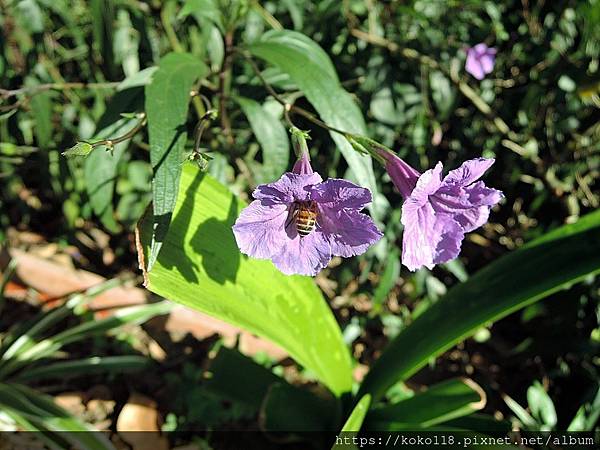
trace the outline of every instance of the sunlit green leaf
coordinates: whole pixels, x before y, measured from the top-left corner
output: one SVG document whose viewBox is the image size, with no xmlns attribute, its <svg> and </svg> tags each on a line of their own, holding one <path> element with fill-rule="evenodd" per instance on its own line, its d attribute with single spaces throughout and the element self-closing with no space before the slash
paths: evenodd
<svg viewBox="0 0 600 450">
<path fill-rule="evenodd" d="M 527 395 L 528 404 L 532 414 L 538 421 L 540 423 L 548 427 L 548 429 L 552 429 L 557 424 L 557 415 L 554 403 L 539 381 L 535 381 L 533 385 L 528 388 Z"/>
<path fill-rule="evenodd" d="M 148 275 L 148 288 L 155 293 L 240 327 L 270 340 L 289 352 L 300 364 L 310 370 L 337 395 L 351 389 L 350 359 L 337 323 L 313 280 L 308 277 L 282 275 L 270 261 L 248 258 L 240 253 L 231 228 L 245 204 L 232 195 L 227 188 L 191 164 L 185 164 L 173 220 L 154 268 Z M 141 234 L 146 254 L 149 246 L 152 222 L 144 219 L 141 224 Z"/>
<path fill-rule="evenodd" d="M 360 431 L 362 425 L 369 408 L 371 400 L 371 396 L 367 394 L 360 399 L 360 400 L 356 405 L 347 419 L 342 428 L 340 433 L 344 433 L 344 435 L 339 437 L 345 441 L 338 442 L 338 436 L 336 436 L 336 441 L 331 450 L 340 450 L 344 449 L 353 450 L 357 450 L 359 447 L 351 443 L 346 443 L 345 440 L 354 437 L 358 431 Z"/>
</svg>

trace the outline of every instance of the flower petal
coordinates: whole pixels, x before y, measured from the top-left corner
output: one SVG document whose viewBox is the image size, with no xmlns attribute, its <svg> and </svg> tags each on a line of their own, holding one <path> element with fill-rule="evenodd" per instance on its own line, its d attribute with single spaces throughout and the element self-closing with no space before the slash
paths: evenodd
<svg viewBox="0 0 600 450">
<path fill-rule="evenodd" d="M 461 249 L 461 245 L 464 238 L 464 231 L 457 221 L 450 216 L 437 215 L 436 230 L 440 234 L 440 238 L 436 246 L 435 253 L 433 260 L 434 264 L 440 264 L 449 261 L 458 257 Z"/>
<path fill-rule="evenodd" d="M 485 224 L 488 220 L 491 207 L 495 205 L 504 197 L 501 191 L 495 189 L 487 188 L 483 182 L 479 181 L 463 189 L 471 206 L 470 208 L 464 210 L 455 218 L 463 228 L 464 232 L 469 232 L 474 230 Z"/>
<path fill-rule="evenodd" d="M 300 157 L 296 162 L 293 167 L 292 172 L 298 174 L 310 174 L 314 173 L 314 172 L 310 163 L 310 157 L 307 151 L 304 151 Z"/>
<path fill-rule="evenodd" d="M 487 187 L 482 181 L 479 181 L 465 188 L 465 190 L 469 197 L 469 201 L 474 204 L 481 205 L 493 206 L 497 204 L 504 196 L 502 192 L 498 190 Z"/>
<path fill-rule="evenodd" d="M 482 65 L 477 57 L 473 52 L 469 51 L 467 57 L 465 66 L 465 70 L 474 77 L 479 80 L 482 80 L 485 76 Z"/>
<path fill-rule="evenodd" d="M 382 150 L 378 153 L 386 159 L 385 167 L 393 183 L 404 198 L 407 198 L 412 192 L 421 174 L 415 169 L 400 158 L 386 151 Z"/>
<path fill-rule="evenodd" d="M 488 169 L 494 164 L 495 159 L 491 158 L 478 158 L 466 161 L 458 168 L 450 171 L 443 181 L 443 185 L 454 184 L 462 186 L 466 186 L 479 179 L 485 172 Z"/>
<path fill-rule="evenodd" d="M 301 275 L 314 276 L 327 266 L 331 258 L 331 249 L 328 241 L 320 231 L 316 230 L 306 236 L 301 238 L 297 233 L 293 227 L 288 227 L 288 234 L 291 238 L 272 259 L 273 262 L 278 269 L 285 274 L 290 275 L 297 274 Z"/>
<path fill-rule="evenodd" d="M 318 173 L 306 174 L 296 174 L 288 172 L 283 174 L 281 178 L 275 182 L 268 184 L 258 186 L 253 193 L 254 198 L 262 201 L 264 205 L 283 203 L 289 204 L 295 201 L 305 201 L 309 199 L 311 186 L 319 183 L 323 180 Z"/>
<path fill-rule="evenodd" d="M 493 53 L 487 52 L 486 54 L 482 55 L 479 59 L 482 69 L 485 74 L 488 74 L 492 72 L 494 67 L 495 57 Z"/>
<path fill-rule="evenodd" d="M 233 231 L 238 245 L 242 253 L 246 254 L 252 257 L 264 259 L 269 258 L 279 252 L 281 248 L 285 246 L 289 238 L 285 230 L 285 223 L 288 216 L 288 207 L 284 204 L 278 204 L 267 206 L 263 205 L 260 200 L 255 200 L 241 212 L 233 227 Z"/>
<path fill-rule="evenodd" d="M 341 211 L 320 207 L 322 232 L 328 240 L 330 244 L 332 254 L 337 256 L 348 257 L 359 255 L 363 253 L 372 245 L 381 239 L 383 235 L 378 229 L 370 217 L 355 210 Z"/>
<path fill-rule="evenodd" d="M 442 175 L 442 163 L 438 162 L 434 168 L 428 170 L 421 175 L 417 181 L 416 185 L 411 194 L 408 198 L 405 203 L 410 201 L 419 205 L 425 204 L 428 200 L 429 196 L 437 192 L 442 184 L 441 173 Z"/>
<path fill-rule="evenodd" d="M 469 232 L 481 226 L 486 223 L 489 217 L 489 212 L 492 206 L 496 204 L 503 197 L 501 192 L 494 189 L 487 188 L 484 183 L 480 181 L 470 186 L 464 187 L 457 185 L 451 185 L 445 186 L 434 195 L 430 196 L 430 200 L 436 214 L 444 214 L 452 216 L 462 227 L 464 232 Z"/>
<path fill-rule="evenodd" d="M 402 209 L 402 222 L 405 226 L 403 238 L 402 263 L 413 272 L 423 266 L 432 269 L 434 265 L 451 260 L 458 256 L 464 235 L 462 227 L 450 214 L 437 214 L 430 202 L 420 206 L 413 202 L 406 201 Z"/>
<path fill-rule="evenodd" d="M 328 179 L 328 180 L 315 186 L 311 194 L 311 199 L 320 204 L 324 204 L 328 208 L 336 210 L 349 209 L 359 211 L 372 201 L 372 197 L 369 189 L 361 187 L 349 181 L 341 179 Z"/>
<path fill-rule="evenodd" d="M 435 234 L 435 213 L 432 206 L 428 203 L 421 205 L 409 199 L 404 204 L 402 208 L 402 216 L 401 221 L 404 226 L 402 256 L 402 262 L 409 270 L 414 271 L 423 266 L 427 266 L 430 270 L 434 265 L 434 261 L 435 249 L 438 237 Z"/>
<path fill-rule="evenodd" d="M 478 57 L 479 57 L 487 53 L 489 49 L 489 47 L 484 43 L 478 43 L 480 44 L 476 44 L 472 49 Z"/>
</svg>

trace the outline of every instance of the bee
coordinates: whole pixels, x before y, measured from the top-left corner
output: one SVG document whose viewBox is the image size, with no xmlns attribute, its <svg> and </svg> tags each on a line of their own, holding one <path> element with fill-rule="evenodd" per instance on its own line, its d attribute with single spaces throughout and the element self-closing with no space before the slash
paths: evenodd
<svg viewBox="0 0 600 450">
<path fill-rule="evenodd" d="M 317 219 L 317 204 L 313 201 L 308 201 L 306 202 L 299 202 L 294 205 L 289 223 L 295 221 L 296 232 L 302 237 L 309 235 L 316 227 Z"/>
</svg>

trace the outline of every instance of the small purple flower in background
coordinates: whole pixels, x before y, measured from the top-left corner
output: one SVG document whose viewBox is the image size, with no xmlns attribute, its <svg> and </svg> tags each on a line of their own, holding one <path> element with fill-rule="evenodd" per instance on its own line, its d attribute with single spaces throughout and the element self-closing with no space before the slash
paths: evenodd
<svg viewBox="0 0 600 450">
<path fill-rule="evenodd" d="M 432 269 L 434 265 L 452 260 L 458 256 L 465 233 L 472 231 L 487 222 L 490 209 L 503 198 L 502 192 L 488 187 L 481 181 L 477 181 L 494 162 L 494 159 L 478 158 L 464 162 L 458 169 L 452 170 L 442 179 L 442 163 L 438 162 L 436 166 L 421 174 L 392 153 L 380 149 L 377 153 L 385 159 L 386 168 L 393 182 L 405 199 L 402 209 L 401 221 L 404 226 L 402 261 L 405 266 L 414 271 L 423 266 Z"/>
<path fill-rule="evenodd" d="M 253 193 L 254 201 L 242 211 L 233 228 L 238 246 L 243 253 L 255 258 L 270 259 L 280 271 L 286 274 L 314 275 L 327 266 L 333 256 L 351 257 L 363 253 L 383 236 L 370 217 L 359 212 L 372 201 L 370 191 L 343 179 L 330 179 L 324 182 L 318 173 L 313 173 L 307 153 L 303 152 L 291 172 L 286 173 L 276 182 L 258 186 Z"/>
<path fill-rule="evenodd" d="M 488 74 L 492 72 L 494 65 L 496 52 L 496 48 L 488 47 L 485 43 L 481 43 L 467 49 L 467 55 L 465 67 L 466 71 L 479 80 L 481 80 Z"/>
</svg>

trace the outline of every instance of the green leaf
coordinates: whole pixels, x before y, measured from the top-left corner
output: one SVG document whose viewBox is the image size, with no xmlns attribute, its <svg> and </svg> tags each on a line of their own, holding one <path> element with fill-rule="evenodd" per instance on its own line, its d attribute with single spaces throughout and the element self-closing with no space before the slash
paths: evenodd
<svg viewBox="0 0 600 450">
<path fill-rule="evenodd" d="M 263 164 L 256 172 L 255 179 L 257 184 L 271 182 L 277 179 L 288 169 L 289 157 L 289 141 L 284 127 L 278 118 L 274 116 L 257 102 L 251 99 L 239 97 L 236 98 L 248 120 L 257 139 L 261 145 Z"/>
<path fill-rule="evenodd" d="M 81 157 L 85 157 L 91 153 L 93 149 L 92 145 L 87 142 L 78 142 L 76 145 L 62 152 L 63 156 L 68 158 Z"/>
<path fill-rule="evenodd" d="M 451 379 L 430 387 L 425 391 L 407 399 L 391 405 L 375 408 L 368 413 L 365 428 L 375 430 L 386 430 L 409 429 L 415 425 L 429 427 L 460 417 L 467 415 L 483 408 L 486 402 L 486 397 L 484 391 L 470 379 Z"/>
<path fill-rule="evenodd" d="M 273 31 L 264 34 L 259 41 L 249 46 L 250 53 L 265 60 L 290 76 L 328 125 L 356 134 L 366 134 L 366 127 L 360 110 L 350 95 L 341 86 L 333 65 L 329 57 L 319 45 L 303 34 L 288 30 Z M 374 199 L 378 199 L 376 182 L 370 157 L 358 154 L 344 137 L 332 131 L 331 136 L 342 153 L 359 184 L 370 189 Z M 375 209 L 369 209 L 376 219 L 380 216 Z"/>
<path fill-rule="evenodd" d="M 508 395 L 504 395 L 503 398 L 506 404 L 516 416 L 520 421 L 521 423 L 526 429 L 535 430 L 539 427 L 535 419 L 529 414 L 525 408 L 524 408 L 517 402 Z"/>
<path fill-rule="evenodd" d="M 375 309 L 379 309 L 390 291 L 395 286 L 400 274 L 401 266 L 398 251 L 394 248 L 390 253 L 387 258 L 385 269 L 374 292 L 372 300 L 375 306 Z"/>
<path fill-rule="evenodd" d="M 100 320 L 85 322 L 55 335 L 39 341 L 32 345 L 28 345 L 27 349 L 19 352 L 17 357 L 10 359 L 0 367 L 0 376 L 5 377 L 33 361 L 52 356 L 65 345 L 96 335 L 108 332 L 125 324 L 140 324 L 155 316 L 168 313 L 172 305 L 169 301 L 125 308 L 118 310 L 113 316 Z"/>
<path fill-rule="evenodd" d="M 6 384 L 0 383 L 0 401 L 1 409 L 8 412 L 12 416 L 20 416 L 30 424 L 41 430 L 45 429 L 54 432 L 66 440 L 75 448 L 83 448 L 91 450 L 115 450 L 105 434 L 95 432 L 93 427 L 83 423 L 55 404 L 51 398 L 41 393 L 22 385 L 14 383 Z"/>
<path fill-rule="evenodd" d="M 371 396 L 367 394 L 361 398 L 352 411 L 342 428 L 340 433 L 345 433 L 346 435 L 342 438 L 350 438 L 355 436 L 360 430 L 371 403 Z M 348 449 L 355 450 L 359 447 L 353 444 L 348 444 L 344 442 L 337 442 L 337 436 L 336 439 L 336 443 L 333 445 L 332 450 L 337 450 Z"/>
<path fill-rule="evenodd" d="M 100 218 L 104 226 L 111 231 L 118 231 L 118 227 L 113 216 L 113 201 L 115 184 L 118 173 L 118 165 L 131 140 L 127 140 L 122 142 L 115 144 L 111 151 L 107 152 L 105 147 L 97 147 L 84 161 L 84 171 L 86 190 L 89 197 L 89 201 L 95 214 Z M 97 129 L 92 142 L 107 139 L 112 139 L 124 135 L 135 127 L 139 119 L 125 118 L 121 117 L 122 113 L 135 111 L 141 102 L 141 89 L 131 89 L 126 91 L 122 91 L 115 94 L 107 105 L 106 111 L 98 122 Z"/>
<path fill-rule="evenodd" d="M 76 294 L 70 297 L 64 304 L 59 307 L 34 317 L 31 322 L 25 322 L 14 330 L 5 335 L 0 346 L 0 366 L 13 358 L 22 359 L 19 355 L 36 343 L 36 339 L 49 329 L 70 315 L 75 314 L 75 310 L 81 305 L 98 295 L 122 284 L 122 280 L 118 278 L 114 278 L 88 288 L 85 292 Z"/>
<path fill-rule="evenodd" d="M 371 393 L 375 399 L 381 398 L 389 387 L 399 380 L 405 380 L 433 358 L 474 333 L 477 329 L 572 284 L 600 271 L 600 211 L 596 211 L 582 218 L 574 224 L 564 226 L 523 247 L 500 258 L 478 272 L 467 281 L 456 286 L 399 334 L 373 366 L 365 378 L 360 393 Z"/>
<path fill-rule="evenodd" d="M 232 401 L 241 403 L 257 412 L 266 396 L 271 385 L 285 381 L 270 371 L 239 352 L 222 346 L 211 364 L 210 369 L 211 376 L 205 383 L 206 389 Z M 244 382 L 240 383 L 240 374 L 244 375 Z"/>
<path fill-rule="evenodd" d="M 162 250 L 152 271 L 148 273 L 147 287 L 155 293 L 245 329 L 270 340 L 289 352 L 298 362 L 317 375 L 319 379 L 336 394 L 349 391 L 352 384 L 350 358 L 337 323 L 313 280 L 308 277 L 282 275 L 270 261 L 247 258 L 239 252 L 231 228 L 245 204 L 234 196 L 228 189 L 192 164 L 184 164 L 179 194 L 173 220 Z M 140 225 L 142 242 L 147 255 L 152 227 L 149 220 L 143 220 Z"/>
<path fill-rule="evenodd" d="M 148 366 L 151 360 L 147 358 L 139 356 L 115 356 L 111 357 L 94 357 L 77 360 L 52 363 L 38 367 L 29 367 L 25 371 L 12 379 L 21 382 L 31 380 L 38 380 L 57 377 L 61 378 L 65 378 L 82 375 L 90 375 L 94 373 L 100 373 L 113 372 L 122 373 L 134 371 L 138 371 Z"/>
<path fill-rule="evenodd" d="M 208 74 L 208 68 L 193 55 L 185 53 L 169 53 L 161 59 L 158 70 L 154 74 L 152 81 L 145 89 L 145 107 L 148 123 L 150 150 L 150 158 L 154 174 L 152 187 L 153 192 L 154 233 L 147 269 L 150 271 L 157 257 L 167 232 L 177 197 L 183 155 L 187 134 L 185 125 L 190 97 L 189 93 L 195 80 Z"/>
<path fill-rule="evenodd" d="M 89 201 L 95 214 L 100 218 L 104 226 L 112 232 L 119 231 L 113 216 L 113 201 L 114 191 L 117 175 L 117 168 L 127 146 L 127 143 L 119 143 L 111 151 L 107 151 L 101 148 L 97 148 L 96 151 L 90 153 L 85 162 L 84 171 L 87 191 L 89 196 Z M 117 126 L 113 128 L 116 135 L 124 134 L 131 130 L 135 125 L 135 120 L 124 118 L 116 123 Z"/>
<path fill-rule="evenodd" d="M 217 25 L 221 31 L 224 31 L 223 18 L 222 14 L 215 0 L 187 0 L 178 15 L 178 19 L 184 18 L 190 15 L 193 15 L 197 18 L 205 18 Z"/>
<path fill-rule="evenodd" d="M 527 393 L 527 398 L 529 407 L 534 418 L 540 423 L 551 429 L 557 424 L 557 414 L 552 400 L 538 381 L 535 381 L 533 385 L 528 388 Z"/>
<path fill-rule="evenodd" d="M 52 146 L 52 131 L 53 127 L 52 120 L 52 114 L 53 110 L 52 99 L 54 97 L 55 93 L 51 91 L 45 91 L 32 96 L 30 100 L 30 105 L 35 121 L 35 126 L 34 130 L 39 148 L 47 148 Z M 32 83 L 25 83 L 29 86 L 35 85 Z"/>
<path fill-rule="evenodd" d="M 117 91 L 122 91 L 124 90 L 148 85 L 151 81 L 154 74 L 159 68 L 156 66 L 152 66 L 144 69 L 124 79 L 117 87 Z"/>
<path fill-rule="evenodd" d="M 341 432 L 359 432 L 363 423 L 371 402 L 371 398 L 369 394 L 365 394 L 356 405 L 342 428 Z"/>
<path fill-rule="evenodd" d="M 576 414 L 567 428 L 568 431 L 592 431 L 600 416 L 600 389 L 594 385 L 592 398 L 587 402 L 581 405 Z"/>
<path fill-rule="evenodd" d="M 272 385 L 263 404 L 259 417 L 262 429 L 274 432 L 292 432 L 325 431 L 334 429 L 338 426 L 340 417 L 339 402 L 327 392 L 314 393 L 305 389 L 301 389 L 286 383 Z"/>
</svg>

